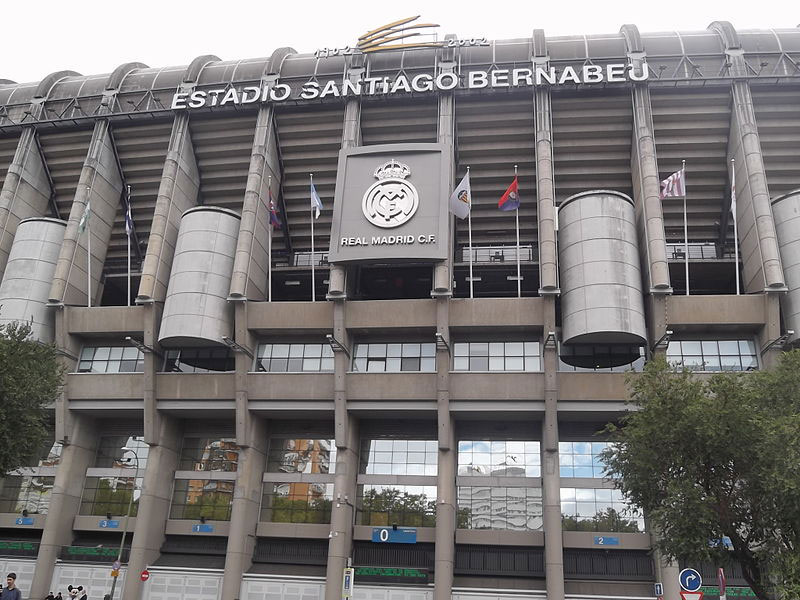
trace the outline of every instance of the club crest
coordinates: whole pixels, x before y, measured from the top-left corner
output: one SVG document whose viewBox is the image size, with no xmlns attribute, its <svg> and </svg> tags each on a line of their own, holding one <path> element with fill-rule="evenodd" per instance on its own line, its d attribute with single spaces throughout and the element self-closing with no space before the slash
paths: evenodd
<svg viewBox="0 0 800 600">
<path fill-rule="evenodd" d="M 374 175 L 379 181 L 369 187 L 363 197 L 362 204 L 362 211 L 367 220 L 374 225 L 384 228 L 392 228 L 402 225 L 413 217 L 419 205 L 419 199 L 417 189 L 405 178 L 411 175 L 411 170 L 409 166 L 391 159 L 376 169 Z"/>
</svg>

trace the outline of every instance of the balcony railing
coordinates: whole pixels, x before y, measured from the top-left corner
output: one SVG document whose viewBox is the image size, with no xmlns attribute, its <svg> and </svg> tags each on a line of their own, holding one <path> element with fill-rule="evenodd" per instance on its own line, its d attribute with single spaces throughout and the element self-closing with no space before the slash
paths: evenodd
<svg viewBox="0 0 800 600">
<path fill-rule="evenodd" d="M 517 257 L 517 246 L 472 246 L 472 259 L 474 264 L 501 263 L 509 262 L 516 263 Z M 519 246 L 519 258 L 520 262 L 534 262 L 538 257 L 536 249 L 533 245 L 528 244 Z M 461 247 L 461 262 L 468 263 L 470 259 L 470 247 Z"/>
<path fill-rule="evenodd" d="M 700 243 L 694 242 L 688 244 L 688 257 L 690 261 L 714 260 L 727 259 L 734 259 L 735 255 L 734 248 L 726 246 L 723 250 L 722 255 L 718 256 L 716 243 Z M 669 260 L 683 261 L 686 257 L 686 251 L 684 243 L 667 243 L 667 256 Z"/>
</svg>

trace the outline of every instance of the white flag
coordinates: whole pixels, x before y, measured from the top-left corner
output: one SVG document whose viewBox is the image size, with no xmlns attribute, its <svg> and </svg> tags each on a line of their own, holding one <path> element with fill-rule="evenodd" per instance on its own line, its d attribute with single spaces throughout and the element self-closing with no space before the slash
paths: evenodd
<svg viewBox="0 0 800 600">
<path fill-rule="evenodd" d="M 324 207 L 312 181 L 310 187 L 310 196 L 311 206 L 315 211 L 315 219 L 318 219 L 320 215 L 320 211 Z"/>
<path fill-rule="evenodd" d="M 684 197 L 686 196 L 685 178 L 684 168 L 672 174 L 667 178 L 661 182 L 661 187 L 660 198 L 663 199 L 667 198 Z"/>
<path fill-rule="evenodd" d="M 88 224 L 91 214 L 90 199 L 87 199 L 86 205 L 78 226 L 80 234 L 84 232 Z"/>
<path fill-rule="evenodd" d="M 449 211 L 460 219 L 464 219 L 469 216 L 471 209 L 471 193 L 469 175 L 469 171 L 454 190 L 449 200 Z"/>
</svg>

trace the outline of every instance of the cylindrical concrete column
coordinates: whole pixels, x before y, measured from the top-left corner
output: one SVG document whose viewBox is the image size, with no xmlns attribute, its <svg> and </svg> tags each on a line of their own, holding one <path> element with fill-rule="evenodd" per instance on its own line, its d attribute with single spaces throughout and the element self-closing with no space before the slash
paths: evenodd
<svg viewBox="0 0 800 600">
<path fill-rule="evenodd" d="M 166 346 L 183 346 L 220 344 L 223 336 L 233 338 L 233 310 L 227 300 L 230 286 L 240 221 L 239 215 L 229 209 L 203 206 L 191 209 L 185 212 L 181 221 L 160 329 L 159 343 Z"/>
<path fill-rule="evenodd" d="M 561 271 L 562 309 L 562 338 L 565 343 L 644 343 L 646 339 L 644 306 L 633 201 L 628 196 L 614 191 L 600 190 L 580 193 L 565 200 L 559 208 L 559 259 Z"/>
<path fill-rule="evenodd" d="M 95 454 L 97 438 L 97 433 L 93 424 L 88 418 L 73 417 L 73 425 L 70 438 L 63 448 L 50 499 L 48 515 L 42 535 L 29 597 L 34 598 L 44 598 L 50 590 L 55 564 L 62 546 L 70 545 L 72 541 L 72 526 L 79 509 L 86 471 L 92 464 Z"/>
<path fill-rule="evenodd" d="M 800 188 L 772 199 L 772 210 L 775 221 L 777 239 L 788 293 L 782 296 L 781 301 L 786 328 L 795 331 L 793 340 L 800 336 Z"/>
<path fill-rule="evenodd" d="M 46 306 L 52 281 L 64 236 L 66 225 L 65 221 L 47 218 L 34 218 L 21 221 L 17 228 L 0 288 L 0 324 L 15 321 L 31 321 L 33 338 L 46 342 L 52 342 L 54 338 L 54 314 Z"/>
</svg>

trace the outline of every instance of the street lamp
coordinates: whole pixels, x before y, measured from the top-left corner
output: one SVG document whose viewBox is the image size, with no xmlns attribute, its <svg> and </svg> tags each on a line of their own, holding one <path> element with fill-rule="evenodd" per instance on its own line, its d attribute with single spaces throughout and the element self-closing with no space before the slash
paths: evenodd
<svg viewBox="0 0 800 600">
<path fill-rule="evenodd" d="M 127 446 L 124 446 L 120 449 L 125 452 L 129 452 L 133 453 L 135 460 L 135 471 L 131 493 L 120 545 L 117 557 L 117 562 L 121 564 L 121 559 L 124 547 L 125 538 L 126 538 L 135 491 L 136 484 L 136 480 L 138 476 L 139 466 L 139 460 L 138 455 L 135 449 Z M 113 578 L 112 586 L 107 600 L 113 600 L 116 584 L 119 576 Z"/>
</svg>

